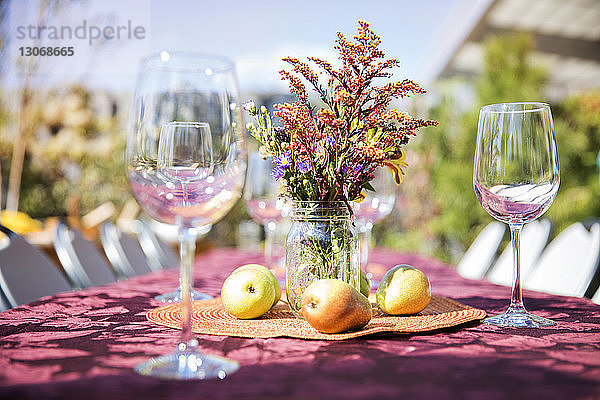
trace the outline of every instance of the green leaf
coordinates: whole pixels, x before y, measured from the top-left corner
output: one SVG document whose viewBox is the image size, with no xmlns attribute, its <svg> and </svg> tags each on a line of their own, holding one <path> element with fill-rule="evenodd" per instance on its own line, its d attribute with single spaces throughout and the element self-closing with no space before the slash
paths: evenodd
<svg viewBox="0 0 600 400">
<path fill-rule="evenodd" d="M 376 192 L 375 188 L 372 186 L 370 182 L 365 182 L 362 186 L 362 188 L 373 192 Z"/>
</svg>

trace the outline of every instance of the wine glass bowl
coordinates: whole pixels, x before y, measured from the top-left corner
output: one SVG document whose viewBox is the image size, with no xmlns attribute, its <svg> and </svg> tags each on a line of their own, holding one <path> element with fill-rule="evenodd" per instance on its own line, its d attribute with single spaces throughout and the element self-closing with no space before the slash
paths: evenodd
<svg viewBox="0 0 600 400">
<path fill-rule="evenodd" d="M 126 154 L 129 180 L 134 195 L 144 210 L 153 218 L 169 224 L 177 224 L 177 218 L 195 218 L 191 225 L 202 226 L 219 220 L 230 210 L 241 194 L 245 176 L 245 149 L 241 130 L 243 126 L 237 83 L 232 63 L 224 57 L 200 54 L 164 51 L 144 58 L 138 79 L 132 108 Z M 169 203 L 180 198 L 183 192 L 181 185 L 165 181 L 157 171 L 158 151 L 161 144 L 160 135 L 165 123 L 182 123 L 190 121 L 208 126 L 210 130 L 214 170 L 211 178 L 188 189 L 198 195 L 204 190 L 211 201 L 181 210 Z M 159 302 L 181 302 L 181 285 L 175 291 L 155 297 Z M 208 299 L 208 295 L 193 290 L 192 295 L 194 300 Z M 219 196 L 213 196 L 211 191 L 215 191 Z"/>
<path fill-rule="evenodd" d="M 282 199 L 256 198 L 250 198 L 246 200 L 246 204 L 249 214 L 253 220 L 262 225 L 268 226 L 271 222 L 276 222 L 280 220 L 289 213 L 286 201 Z"/>
<path fill-rule="evenodd" d="M 396 186 L 392 177 L 385 168 L 378 168 L 374 173 L 374 179 L 370 182 L 376 191 L 367 191 L 365 198 L 359 203 L 353 202 L 353 211 L 357 228 L 360 244 L 360 262 L 361 266 L 374 287 L 378 286 L 379 282 L 374 278 L 374 274 L 369 268 L 369 257 L 373 225 L 378 222 L 390 214 L 394 207 L 396 199 Z"/>
<path fill-rule="evenodd" d="M 157 174 L 164 179 L 167 184 L 174 181 L 181 184 L 185 193 L 186 186 L 190 183 L 202 180 L 212 174 L 214 167 L 212 153 L 212 138 L 209 124 L 205 123 L 172 121 L 163 125 L 159 139 L 159 143 L 157 159 Z"/>
<path fill-rule="evenodd" d="M 272 160 L 263 158 L 258 152 L 254 152 L 249 155 L 248 174 L 244 195 L 247 210 L 252 219 L 263 226 L 265 235 L 264 255 L 266 265 L 270 268 L 277 267 L 273 261 L 273 252 L 274 238 L 279 222 L 290 214 L 290 206 L 288 202 L 279 195 L 282 192 L 281 183 L 273 178 L 272 173 L 274 166 Z"/>
<path fill-rule="evenodd" d="M 212 297 L 193 291 L 192 266 L 195 253 L 195 244 L 199 230 L 220 220 L 233 206 L 241 194 L 246 172 L 246 154 L 239 96 L 233 65 L 224 58 L 190 53 L 174 53 L 162 52 L 144 59 L 138 79 L 130 118 L 131 126 L 128 133 L 126 156 L 130 185 L 135 198 L 149 215 L 160 222 L 177 225 L 179 230 L 181 265 L 179 290 L 156 298 L 165 301 L 182 301 L 182 331 L 179 345 L 174 353 L 157 357 L 136 366 L 135 371 L 141 374 L 169 379 L 200 379 L 223 378 L 237 370 L 240 365 L 234 361 L 201 353 L 191 331 L 192 300 Z"/>
<path fill-rule="evenodd" d="M 494 218 L 509 225 L 510 229 L 514 263 L 513 286 L 510 306 L 505 313 L 488 318 L 483 322 L 496 325 L 512 327 L 541 327 L 554 325 L 553 321 L 529 313 L 523 305 L 520 275 L 520 232 L 524 224 L 533 221 L 544 213 L 551 205 L 559 188 L 560 180 L 558 154 L 550 106 L 544 103 L 528 102 L 494 104 L 482 107 L 480 112 L 474 161 L 473 181 L 476 197 L 486 211 Z"/>
<path fill-rule="evenodd" d="M 476 183 L 475 188 L 476 195 L 483 208 L 492 216 L 496 219 L 507 224 L 514 223 L 527 223 L 532 221 L 544 214 L 551 204 L 555 196 L 558 189 L 558 185 L 545 183 L 541 184 L 509 185 L 496 185 L 490 188 Z"/>
</svg>

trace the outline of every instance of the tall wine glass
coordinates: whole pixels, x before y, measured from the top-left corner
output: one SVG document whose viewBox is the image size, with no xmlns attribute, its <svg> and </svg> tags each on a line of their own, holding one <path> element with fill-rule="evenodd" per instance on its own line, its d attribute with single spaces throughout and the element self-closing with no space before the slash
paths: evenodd
<svg viewBox="0 0 600 400">
<path fill-rule="evenodd" d="M 192 293 L 192 266 L 198 229 L 218 221 L 228 212 L 240 196 L 244 182 L 246 166 L 246 153 L 242 130 L 243 126 L 236 80 L 232 64 L 224 58 L 196 54 L 163 52 L 145 59 L 139 76 L 133 105 L 126 153 L 129 181 L 135 197 L 145 211 L 160 222 L 178 225 L 180 234 L 181 269 L 180 286 L 182 305 L 182 331 L 180 343 L 174 353 L 157 357 L 139 365 L 135 369 L 139 374 L 175 379 L 196 379 L 223 378 L 239 368 L 237 362 L 201 353 L 191 331 Z"/>
<path fill-rule="evenodd" d="M 279 222 L 290 213 L 290 206 L 285 200 L 278 195 L 281 193 L 281 183 L 272 177 L 273 163 L 270 159 L 264 160 L 258 152 L 254 152 L 249 155 L 248 174 L 244 195 L 247 209 L 252 219 L 264 226 L 265 237 L 264 254 L 265 262 L 269 268 L 273 268 L 273 250 L 274 238 Z"/>
<path fill-rule="evenodd" d="M 368 264 L 370 249 L 372 238 L 372 231 L 374 224 L 386 217 L 393 209 L 396 199 L 396 186 L 391 175 L 385 168 L 378 168 L 375 172 L 375 176 L 371 183 L 376 191 L 367 191 L 366 196 L 361 203 L 353 203 L 353 207 L 360 244 L 360 260 L 361 266 L 366 273 L 373 286 L 378 286 L 378 282 L 368 268 Z"/>
<path fill-rule="evenodd" d="M 488 324 L 511 327 L 542 327 L 554 325 L 553 321 L 528 313 L 523 304 L 520 274 L 520 233 L 524 224 L 534 220 L 540 216 L 549 208 L 555 197 L 559 186 L 559 161 L 551 111 L 549 104 L 528 102 L 495 104 L 482 107 L 480 112 L 474 161 L 473 181 L 476 195 L 483 208 L 494 218 L 509 225 L 513 250 L 514 278 L 510 305 L 504 313 L 484 320 Z"/>
<path fill-rule="evenodd" d="M 228 152 L 236 150 L 237 137 L 241 137 L 239 130 L 242 125 L 236 80 L 232 65 L 228 60 L 222 57 L 190 53 L 164 52 L 149 57 L 143 62 L 137 83 L 131 118 L 132 126 L 128 143 L 128 165 L 155 162 L 160 130 L 165 122 L 176 121 L 195 121 L 209 123 L 218 155 L 216 161 L 225 167 L 225 162 L 233 162 L 232 166 L 236 166 L 238 153 L 228 158 Z M 135 197 L 149 215 L 161 222 L 175 223 L 174 219 L 167 217 L 171 222 L 165 220 L 162 211 L 162 203 L 147 194 L 145 189 L 137 183 L 141 178 L 132 179 L 130 173 L 130 180 Z M 234 195 L 219 208 L 220 212 L 215 213 L 213 220 L 217 221 L 227 213 L 239 195 L 239 181 L 243 182 L 243 177 L 233 175 L 228 178 L 233 182 Z M 178 288 L 171 292 L 157 296 L 155 299 L 162 302 L 179 302 L 183 300 L 181 281 Z M 192 289 L 191 295 L 193 300 L 204 300 L 213 297 Z"/>
</svg>

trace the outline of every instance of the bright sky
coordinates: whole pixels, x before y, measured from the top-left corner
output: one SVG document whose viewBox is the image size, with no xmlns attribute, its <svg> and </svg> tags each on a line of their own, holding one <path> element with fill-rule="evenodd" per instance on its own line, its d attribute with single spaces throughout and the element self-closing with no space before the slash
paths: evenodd
<svg viewBox="0 0 600 400">
<path fill-rule="evenodd" d="M 341 0 L 337 1 L 317 0 L 290 1 L 282 0 L 229 1 L 141 0 L 87 0 L 80 3 L 60 2 L 58 10 L 44 23 L 48 26 L 70 26 L 73 30 L 87 20 L 87 37 L 83 39 L 52 39 L 45 30 L 45 46 L 74 46 L 74 57 L 44 57 L 36 74 L 39 84 L 64 84 L 76 79 L 84 80 L 90 86 L 129 91 L 133 87 L 140 58 L 149 53 L 164 50 L 182 50 L 222 54 L 231 58 L 236 64 L 242 92 L 257 91 L 286 91 L 286 85 L 280 81 L 277 72 L 282 66 L 280 59 L 284 56 L 304 57 L 312 55 L 331 59 L 335 57 L 332 49 L 337 30 L 351 37 L 355 33 L 358 19 L 367 20 L 383 40 L 383 47 L 389 57 L 399 58 L 401 62 L 400 76 L 424 82 L 432 78 L 433 65 L 440 50 L 438 45 L 449 30 L 449 24 L 457 22 L 457 13 L 463 12 L 464 3 L 459 0 Z M 8 30 L 10 61 L 13 65 L 23 60 L 19 48 L 36 45 L 29 37 L 22 38 L 28 26 L 37 22 L 39 0 L 13 0 L 10 4 L 9 25 L 2 28 Z M 143 39 L 97 41 L 90 47 L 91 25 L 99 28 L 125 26 L 130 22 L 132 27 L 141 26 L 144 31 Z M 22 76 L 16 73 L 14 67 L 5 70 L 5 83 L 18 82 Z M 473 0 L 473 4 L 489 3 L 489 0 Z"/>
<path fill-rule="evenodd" d="M 424 0 L 420 1 L 390 0 L 354 0 L 338 1 L 316 0 L 292 1 L 249 1 L 233 0 L 226 3 L 229 7 L 211 7 L 199 5 L 194 12 L 194 23 L 184 22 L 180 29 L 172 29 L 173 23 L 185 8 L 185 1 L 175 1 L 178 6 L 172 7 L 169 3 L 154 1 L 152 11 L 152 23 L 154 31 L 160 34 L 152 36 L 153 48 L 170 48 L 195 49 L 227 54 L 236 61 L 243 86 L 248 88 L 267 87 L 278 84 L 278 71 L 281 65 L 280 60 L 283 56 L 305 56 L 314 55 L 331 58 L 335 57 L 332 47 L 338 30 L 350 37 L 355 33 L 358 19 L 366 20 L 383 39 L 383 45 L 389 57 L 400 58 L 405 73 L 416 78 L 427 60 L 427 50 L 441 33 L 444 23 L 454 4 L 454 0 Z"/>
</svg>

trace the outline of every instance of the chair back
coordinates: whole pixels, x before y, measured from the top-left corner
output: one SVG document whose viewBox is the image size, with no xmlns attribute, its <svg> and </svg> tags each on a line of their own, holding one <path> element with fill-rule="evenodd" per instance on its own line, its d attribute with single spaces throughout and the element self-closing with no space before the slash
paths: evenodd
<svg viewBox="0 0 600 400">
<path fill-rule="evenodd" d="M 141 247 L 148 260 L 150 267 L 154 270 L 168 269 L 178 267 L 180 263 L 180 259 L 177 253 L 167 244 L 158 238 L 149 225 L 139 220 L 138 231 L 138 236 Z"/>
<path fill-rule="evenodd" d="M 491 264 L 496 258 L 498 249 L 506 231 L 506 225 L 495 221 L 490 223 L 481 231 L 467 250 L 458 264 L 457 269 L 461 276 L 472 279 L 480 279 L 484 277 Z"/>
<path fill-rule="evenodd" d="M 536 267 L 530 276 L 524 282 L 524 288 L 561 295 L 584 297 L 591 282 L 597 272 L 600 259 L 600 223 L 591 224 L 589 232 L 582 223 L 574 223 L 568 227 L 550 242 L 540 257 Z"/>
<path fill-rule="evenodd" d="M 0 290 L 0 312 L 6 311 L 7 310 L 11 308 L 11 306 L 8 301 L 1 289 Z"/>
<path fill-rule="evenodd" d="M 115 269 L 120 271 L 129 277 L 153 272 L 142 249 L 139 243 L 134 237 L 123 232 L 112 223 L 106 222 L 101 225 L 100 233 L 101 241 L 106 254 L 109 260 Z"/>
<path fill-rule="evenodd" d="M 532 272 L 538 259 L 546 246 L 550 238 L 552 230 L 552 225 L 549 219 L 543 219 L 526 224 L 522 231 L 520 238 L 521 251 L 520 256 L 520 275 L 523 282 Z M 495 262 L 486 275 L 486 279 L 494 283 L 507 286 L 512 286 L 513 282 L 513 273 L 514 266 L 512 245 L 509 243 Z"/>
<path fill-rule="evenodd" d="M 84 238 L 81 233 L 74 229 L 70 229 L 66 224 L 60 223 L 57 228 L 54 244 L 57 255 L 63 267 L 69 276 L 78 283 L 81 288 L 105 285 L 116 281 L 116 274 L 98 249 L 95 244 Z"/>
<path fill-rule="evenodd" d="M 599 305 L 600 305 L 600 287 L 593 296 L 592 299 L 593 302 Z"/>
<path fill-rule="evenodd" d="M 50 259 L 38 249 L 29 243 L 23 238 L 0 224 L 0 231 L 6 234 L 0 246 L 0 286 L 6 307 L 14 307 L 34 301 L 41 297 L 71 290 L 69 283 L 64 275 Z"/>
</svg>

